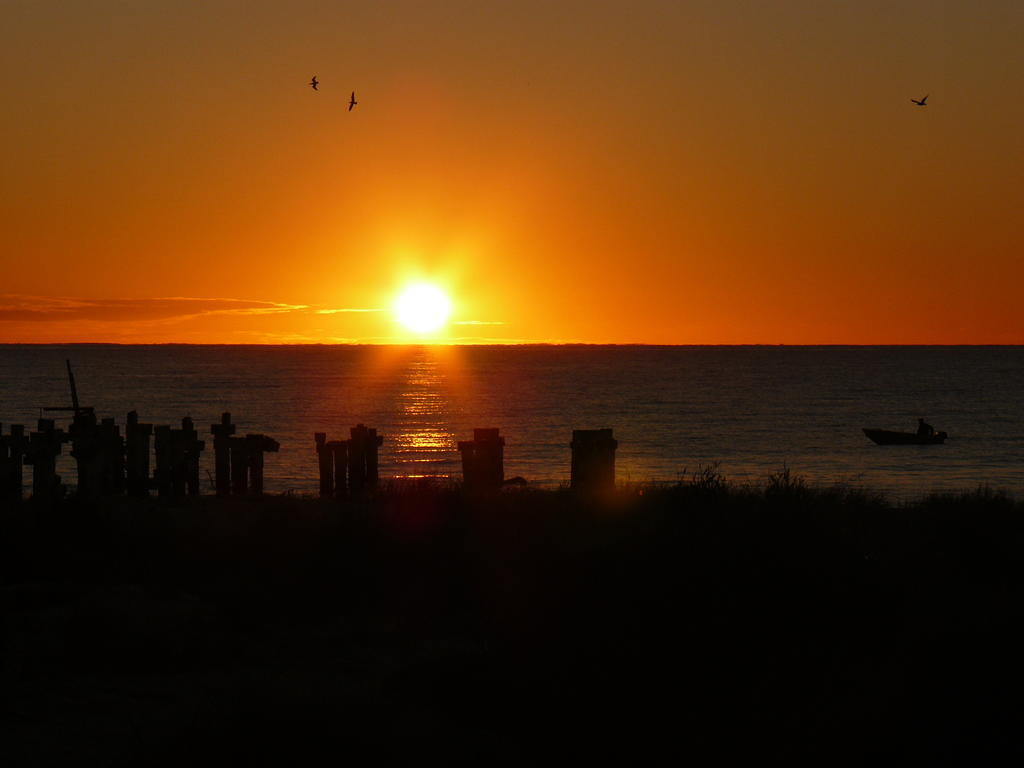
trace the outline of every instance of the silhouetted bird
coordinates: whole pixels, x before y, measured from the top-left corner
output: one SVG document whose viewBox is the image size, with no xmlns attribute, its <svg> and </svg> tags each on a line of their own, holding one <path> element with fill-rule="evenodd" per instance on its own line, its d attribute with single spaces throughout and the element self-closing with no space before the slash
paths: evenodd
<svg viewBox="0 0 1024 768">
<path fill-rule="evenodd" d="M 927 94 L 926 96 L 919 100 L 913 99 L 912 97 L 911 101 L 915 104 L 919 106 L 926 106 L 926 103 L 928 96 Z"/>
<path fill-rule="evenodd" d="M 358 103 L 355 98 L 355 94 L 354 90 L 351 94 L 350 101 L 348 107 L 348 111 L 352 111 L 353 107 Z"/>
<path fill-rule="evenodd" d="M 319 82 L 316 76 L 314 75 L 309 83 L 313 90 L 318 90 L 318 86 Z"/>
</svg>

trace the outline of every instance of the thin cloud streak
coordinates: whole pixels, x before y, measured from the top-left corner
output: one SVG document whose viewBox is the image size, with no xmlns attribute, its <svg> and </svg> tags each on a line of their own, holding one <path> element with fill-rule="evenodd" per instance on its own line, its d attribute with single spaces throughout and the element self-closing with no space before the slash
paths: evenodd
<svg viewBox="0 0 1024 768">
<path fill-rule="evenodd" d="M 88 321 L 117 323 L 124 322 L 176 322 L 209 315 L 234 315 L 331 314 L 347 312 L 376 312 L 382 310 L 350 308 L 317 308 L 312 305 L 229 298 L 164 297 L 133 299 L 96 299 L 69 297 L 49 297 L 18 294 L 0 294 L 0 322 L 27 322 L 34 323 Z"/>
</svg>

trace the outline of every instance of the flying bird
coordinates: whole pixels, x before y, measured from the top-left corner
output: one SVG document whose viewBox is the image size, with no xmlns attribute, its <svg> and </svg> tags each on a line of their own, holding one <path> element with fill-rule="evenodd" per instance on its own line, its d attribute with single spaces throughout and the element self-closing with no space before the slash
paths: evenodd
<svg viewBox="0 0 1024 768">
<path fill-rule="evenodd" d="M 318 86 L 319 82 L 316 76 L 314 75 L 311 80 L 309 84 L 312 88 L 314 90 L 318 90 Z"/>
<path fill-rule="evenodd" d="M 926 103 L 928 96 L 927 94 L 926 96 L 919 100 L 911 98 L 911 101 L 915 104 L 919 106 L 926 106 Z"/>
<path fill-rule="evenodd" d="M 353 107 L 358 103 L 355 98 L 355 94 L 354 90 L 351 94 L 350 101 L 348 105 L 348 111 L 352 111 Z"/>
</svg>

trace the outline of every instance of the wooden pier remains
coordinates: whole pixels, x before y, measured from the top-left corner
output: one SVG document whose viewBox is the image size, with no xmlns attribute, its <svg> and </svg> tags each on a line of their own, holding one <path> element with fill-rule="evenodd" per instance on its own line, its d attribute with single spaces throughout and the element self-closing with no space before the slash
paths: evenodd
<svg viewBox="0 0 1024 768">
<path fill-rule="evenodd" d="M 59 498 L 62 494 L 60 479 L 56 472 L 56 460 L 62 451 L 62 445 L 70 439 L 65 431 L 56 428 L 54 420 L 40 418 L 37 423 L 37 431 L 30 433 L 28 448 L 25 454 L 24 463 L 33 466 L 33 501 L 44 506 Z"/>
<path fill-rule="evenodd" d="M 155 459 L 154 482 L 160 498 L 178 500 L 187 496 L 198 496 L 200 491 L 199 472 L 199 463 L 200 455 L 205 446 L 205 442 L 198 439 L 198 434 L 190 417 L 184 417 L 180 429 L 174 429 L 169 426 L 157 426 L 154 431 Z"/>
<path fill-rule="evenodd" d="M 321 432 L 314 435 L 318 460 L 320 484 L 320 497 L 325 498 L 343 498 L 347 492 L 348 440 L 327 441 L 327 434 Z"/>
<path fill-rule="evenodd" d="M 378 482 L 378 450 L 383 442 L 383 437 L 377 435 L 376 429 L 366 427 L 362 423 L 350 428 L 350 435 L 348 451 L 348 491 L 350 495 L 357 496 L 369 489 L 375 488 Z"/>
<path fill-rule="evenodd" d="M 236 426 L 231 423 L 231 412 L 223 412 L 220 424 L 211 424 L 211 431 L 214 436 L 215 470 L 215 490 L 217 495 L 231 495 L 231 445 L 230 441 L 236 430 Z"/>
<path fill-rule="evenodd" d="M 100 423 L 98 431 L 98 437 L 100 457 L 100 494 L 105 495 L 119 495 L 125 491 L 126 482 L 125 442 L 113 418 L 103 418 Z"/>
<path fill-rule="evenodd" d="M 571 467 L 571 489 L 586 493 L 601 493 L 613 491 L 615 484 L 615 453 L 618 443 L 613 437 L 613 430 L 609 428 L 593 430 L 573 430 Z"/>
<path fill-rule="evenodd" d="M 150 482 L 150 438 L 153 433 L 153 424 L 139 423 L 137 411 L 128 412 L 125 430 L 125 445 L 126 487 L 128 495 L 135 497 L 148 497 Z"/>
<path fill-rule="evenodd" d="M 262 495 L 264 486 L 264 453 L 269 452 L 278 452 L 280 448 L 279 442 L 262 434 L 247 434 L 245 438 L 247 444 L 246 449 L 248 458 L 249 492 Z"/>
<path fill-rule="evenodd" d="M 91 408 L 79 409 L 76 403 L 74 416 L 69 429 L 69 436 L 72 448 L 71 455 L 76 460 L 78 480 L 77 485 L 77 495 L 80 499 L 93 500 L 99 498 L 101 490 L 101 462 L 98 426 L 96 416 Z"/>
<path fill-rule="evenodd" d="M 262 494 L 264 485 L 264 452 L 279 452 L 280 444 L 275 440 L 262 434 L 248 434 L 244 436 L 235 436 L 236 425 L 232 423 L 230 412 L 224 412 L 220 423 L 211 425 L 211 431 L 214 436 L 215 468 L 215 487 L 217 495 L 244 495 L 248 493 Z"/>
<path fill-rule="evenodd" d="M 24 425 L 11 425 L 9 429 L 11 434 L 3 435 L 2 423 L 0 426 L 0 504 L 16 503 L 21 501 L 24 478 L 23 470 L 24 462 L 24 457 L 29 445 L 29 438 L 24 434 Z"/>
<path fill-rule="evenodd" d="M 378 449 L 383 443 L 383 437 L 378 435 L 376 429 L 359 424 L 350 429 L 350 439 L 327 441 L 327 433 L 314 433 L 320 478 L 320 496 L 324 498 L 343 498 L 349 495 L 356 496 L 377 485 L 379 478 L 379 460 Z"/>
<path fill-rule="evenodd" d="M 474 439 L 470 441 L 459 441 L 457 445 L 462 458 L 464 484 L 466 488 L 477 490 L 498 490 L 504 482 L 503 451 L 506 439 L 499 435 L 500 430 L 496 428 L 475 428 Z"/>
<path fill-rule="evenodd" d="M 125 487 L 125 475 L 124 440 L 113 418 L 104 418 L 99 423 L 92 408 L 81 408 L 75 414 L 69 430 L 69 436 L 72 446 L 71 455 L 76 459 L 78 479 L 77 494 L 79 499 L 94 500 L 102 496 L 116 495 L 122 493 Z"/>
</svg>

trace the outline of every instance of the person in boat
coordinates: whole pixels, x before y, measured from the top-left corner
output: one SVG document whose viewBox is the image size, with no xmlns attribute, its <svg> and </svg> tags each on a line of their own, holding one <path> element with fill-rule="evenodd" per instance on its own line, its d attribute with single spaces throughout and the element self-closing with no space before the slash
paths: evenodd
<svg viewBox="0 0 1024 768">
<path fill-rule="evenodd" d="M 934 436 L 935 432 L 934 428 L 929 424 L 925 422 L 923 418 L 919 418 L 919 423 L 917 431 L 917 435 L 921 437 L 930 437 Z"/>
</svg>

